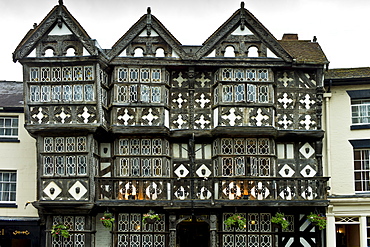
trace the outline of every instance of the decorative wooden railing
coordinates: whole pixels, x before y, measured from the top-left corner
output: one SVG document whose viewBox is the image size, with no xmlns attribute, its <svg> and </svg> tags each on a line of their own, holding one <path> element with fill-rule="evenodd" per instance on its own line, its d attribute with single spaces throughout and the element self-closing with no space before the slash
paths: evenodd
<svg viewBox="0 0 370 247">
<path fill-rule="evenodd" d="M 188 178 L 184 179 L 170 178 L 96 178 L 96 199 L 99 201 L 116 200 L 143 201 L 206 201 L 235 201 L 240 200 L 271 201 L 321 201 L 326 200 L 328 178 L 324 177 L 298 178 L 240 178 L 225 177 L 221 178 L 195 179 Z"/>
</svg>

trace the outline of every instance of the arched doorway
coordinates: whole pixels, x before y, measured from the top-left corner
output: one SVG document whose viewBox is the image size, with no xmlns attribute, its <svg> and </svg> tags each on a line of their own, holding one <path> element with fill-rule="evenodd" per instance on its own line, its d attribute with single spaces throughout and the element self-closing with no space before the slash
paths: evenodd
<svg viewBox="0 0 370 247">
<path fill-rule="evenodd" d="M 201 222 L 194 220 L 192 221 L 183 221 L 178 224 L 176 230 L 177 234 L 176 239 L 176 247 L 210 247 L 210 229 L 209 224 L 205 222 Z"/>
</svg>

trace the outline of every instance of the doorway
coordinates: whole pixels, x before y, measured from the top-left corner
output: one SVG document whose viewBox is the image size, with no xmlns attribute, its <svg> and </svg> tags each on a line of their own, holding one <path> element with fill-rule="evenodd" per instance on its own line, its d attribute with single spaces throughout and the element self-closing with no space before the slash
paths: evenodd
<svg viewBox="0 0 370 247">
<path fill-rule="evenodd" d="M 31 239 L 1 239 L 0 242 L 0 247 L 31 247 Z"/>
<path fill-rule="evenodd" d="M 357 224 L 336 224 L 336 247 L 360 247 L 359 229 L 359 225 Z"/>
<path fill-rule="evenodd" d="M 204 222 L 196 222 L 190 221 L 192 222 L 182 222 L 177 225 L 177 228 L 176 247 L 209 247 L 210 233 L 209 227 L 208 223 Z"/>
</svg>

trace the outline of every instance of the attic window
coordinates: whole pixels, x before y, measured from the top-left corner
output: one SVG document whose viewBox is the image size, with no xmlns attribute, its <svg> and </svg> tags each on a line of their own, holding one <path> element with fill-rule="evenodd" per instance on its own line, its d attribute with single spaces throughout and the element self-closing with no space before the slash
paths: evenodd
<svg viewBox="0 0 370 247">
<path fill-rule="evenodd" d="M 234 47 L 230 46 L 227 46 L 225 49 L 224 57 L 235 57 L 235 54 Z"/>
<path fill-rule="evenodd" d="M 75 56 L 75 49 L 71 47 L 72 48 L 68 48 L 66 52 L 66 56 Z"/>
<path fill-rule="evenodd" d="M 143 57 L 143 54 L 144 52 L 142 48 L 136 48 L 134 51 L 134 57 Z"/>
<path fill-rule="evenodd" d="M 44 53 L 44 57 L 53 57 L 54 55 L 54 50 L 50 48 L 48 49 L 46 49 Z"/>
<path fill-rule="evenodd" d="M 160 48 L 156 49 L 155 57 L 165 57 L 164 50 L 163 48 Z"/>
<path fill-rule="evenodd" d="M 259 57 L 258 48 L 254 46 L 250 46 L 252 47 L 249 47 L 248 52 L 248 57 Z"/>
</svg>

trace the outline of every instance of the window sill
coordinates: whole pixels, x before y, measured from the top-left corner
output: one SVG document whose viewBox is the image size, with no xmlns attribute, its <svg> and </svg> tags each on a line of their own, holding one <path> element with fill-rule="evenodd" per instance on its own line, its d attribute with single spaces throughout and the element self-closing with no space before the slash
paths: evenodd
<svg viewBox="0 0 370 247">
<path fill-rule="evenodd" d="M 370 129 L 370 124 L 363 124 L 361 125 L 351 125 L 350 128 L 351 130 L 364 129 Z"/>
<path fill-rule="evenodd" d="M 19 208 L 17 207 L 19 206 L 14 203 L 0 203 L 0 208 Z"/>
</svg>

